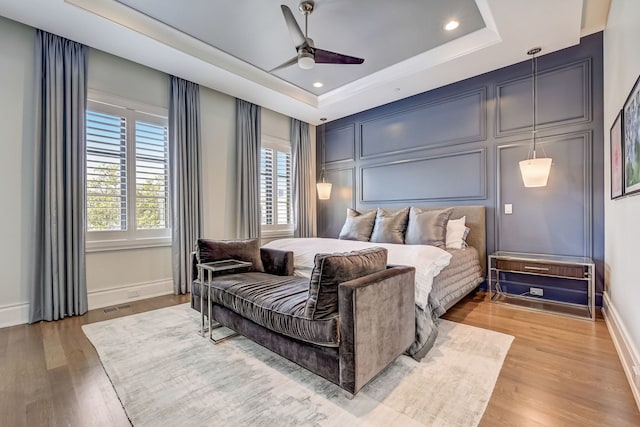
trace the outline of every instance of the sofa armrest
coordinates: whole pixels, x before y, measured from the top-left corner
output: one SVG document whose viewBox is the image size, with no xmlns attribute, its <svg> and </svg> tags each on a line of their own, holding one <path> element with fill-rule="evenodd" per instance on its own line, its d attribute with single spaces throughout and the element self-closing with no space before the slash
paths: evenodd
<svg viewBox="0 0 640 427">
<path fill-rule="evenodd" d="M 260 248 L 260 253 L 265 273 L 282 276 L 292 276 L 294 271 L 294 266 L 293 251 L 284 251 L 267 248 Z"/>
<path fill-rule="evenodd" d="M 198 256 L 196 251 L 192 251 L 191 254 L 190 261 L 191 259 L 190 266 L 190 272 L 191 272 L 190 276 L 192 281 L 199 279 L 199 272 L 197 267 L 199 263 Z"/>
<path fill-rule="evenodd" d="M 405 351 L 415 341 L 415 267 L 395 266 L 379 272 L 340 284 L 338 288 L 338 295 L 340 322 L 340 386 L 354 394 Z"/>
</svg>

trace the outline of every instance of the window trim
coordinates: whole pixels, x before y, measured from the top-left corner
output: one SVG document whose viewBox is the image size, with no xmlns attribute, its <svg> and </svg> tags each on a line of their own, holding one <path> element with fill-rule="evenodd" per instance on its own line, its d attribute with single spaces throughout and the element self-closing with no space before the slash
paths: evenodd
<svg viewBox="0 0 640 427">
<path fill-rule="evenodd" d="M 292 222 L 289 224 L 262 224 L 262 218 L 261 221 L 261 235 L 265 237 L 289 237 L 294 235 L 294 217 L 295 213 L 293 211 L 293 194 L 291 203 L 292 215 Z M 292 146 L 290 141 L 269 135 L 263 134 L 261 136 L 261 148 L 271 148 L 271 149 L 283 152 L 288 152 L 292 157 Z M 291 192 L 293 192 L 293 174 L 291 177 Z M 277 200 L 274 203 L 274 211 L 276 210 Z M 277 163 L 274 155 L 274 165 Z M 292 163 L 294 159 L 291 157 Z"/>
<path fill-rule="evenodd" d="M 169 209 L 166 214 L 169 227 L 163 229 L 149 230 L 138 230 L 136 218 L 136 163 L 136 148 L 135 139 L 136 129 L 135 122 L 139 121 L 168 127 L 168 109 L 162 107 L 147 105 L 131 100 L 89 89 L 86 109 L 125 117 L 127 121 L 126 136 L 128 142 L 126 147 L 127 171 L 127 230 L 109 231 L 86 231 L 85 242 L 85 250 L 89 252 L 156 247 L 171 246 L 172 232 L 170 225 Z M 169 205 L 172 196 L 169 192 Z"/>
</svg>

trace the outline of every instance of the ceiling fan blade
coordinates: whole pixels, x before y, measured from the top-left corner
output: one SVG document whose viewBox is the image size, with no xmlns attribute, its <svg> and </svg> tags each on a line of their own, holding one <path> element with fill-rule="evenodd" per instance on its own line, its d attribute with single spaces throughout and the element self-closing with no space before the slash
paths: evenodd
<svg viewBox="0 0 640 427">
<path fill-rule="evenodd" d="M 316 63 L 337 64 L 362 64 L 364 61 L 364 59 L 337 53 L 321 49 L 315 48 L 314 51 L 314 58 Z"/>
<path fill-rule="evenodd" d="M 306 45 L 307 41 L 296 20 L 289 7 L 285 5 L 281 5 L 281 9 L 292 40 L 293 40 L 296 49 Z"/>
<path fill-rule="evenodd" d="M 298 60 L 298 57 L 296 56 L 278 66 L 274 68 L 269 71 L 271 73 L 278 70 L 288 67 L 292 65 L 297 64 Z"/>
</svg>

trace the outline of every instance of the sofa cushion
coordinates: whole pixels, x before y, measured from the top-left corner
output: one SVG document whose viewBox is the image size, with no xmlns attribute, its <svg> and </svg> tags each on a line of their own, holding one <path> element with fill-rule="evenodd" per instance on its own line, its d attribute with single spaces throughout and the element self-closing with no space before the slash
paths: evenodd
<svg viewBox="0 0 640 427">
<path fill-rule="evenodd" d="M 314 266 L 309 284 L 309 294 L 305 309 L 305 314 L 308 318 L 319 319 L 331 318 L 338 312 L 338 288 L 339 284 L 386 269 L 387 261 L 387 249 L 379 247 L 365 249 L 346 253 L 317 254 L 314 259 Z"/>
<path fill-rule="evenodd" d="M 294 276 L 278 276 L 257 272 L 248 272 L 215 277 L 212 283 L 212 302 L 219 304 L 260 325 L 271 330 L 299 340 L 325 346 L 338 346 L 339 342 L 338 312 L 321 320 L 310 319 L 304 314 L 308 293 L 308 279 Z M 197 280 L 193 285 L 192 293 L 199 296 L 203 288 L 205 291 L 202 307 L 206 310 L 206 288 L 202 287 Z"/>
<path fill-rule="evenodd" d="M 197 239 L 197 245 L 198 259 L 200 263 L 211 262 L 232 259 L 243 261 L 252 262 L 252 267 L 250 271 L 264 272 L 260 251 L 258 239 L 238 240 L 219 240 Z"/>
</svg>

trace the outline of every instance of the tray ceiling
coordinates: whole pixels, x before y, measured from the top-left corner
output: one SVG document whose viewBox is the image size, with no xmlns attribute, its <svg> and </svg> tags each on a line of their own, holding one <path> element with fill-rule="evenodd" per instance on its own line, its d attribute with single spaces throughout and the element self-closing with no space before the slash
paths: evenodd
<svg viewBox="0 0 640 427">
<path fill-rule="evenodd" d="M 363 66 L 317 64 L 313 70 L 302 70 L 295 66 L 271 74 L 268 70 L 294 56 L 295 51 L 279 7 L 281 2 L 289 6 L 302 26 L 304 20 L 297 10 L 298 1 L 250 0 L 235 1 L 225 0 L 0 0 L 0 15 L 77 41 L 110 53 L 314 124 L 319 124 L 322 117 L 332 120 L 529 59 L 526 50 L 539 45 L 545 54 L 578 44 L 581 36 L 603 30 L 608 11 L 609 0 L 406 0 L 393 2 L 382 0 L 315 0 L 316 9 L 309 18 L 309 35 L 320 48 L 365 58 Z M 447 33 L 442 27 L 450 18 L 461 21 L 458 29 Z M 316 80 L 325 84 L 321 89 L 311 86 Z"/>
</svg>

